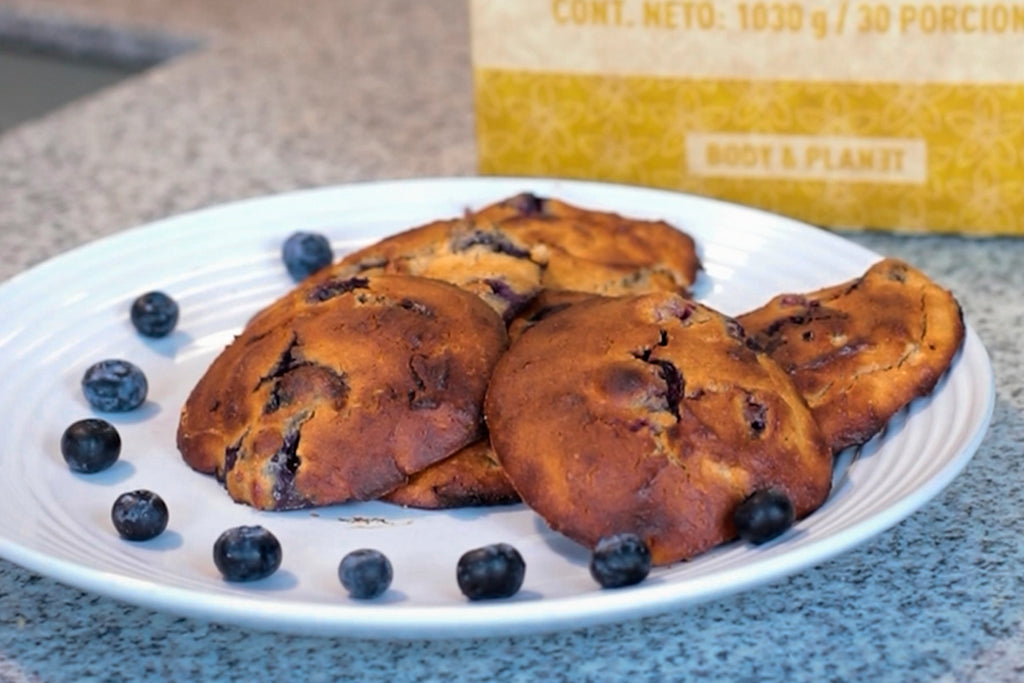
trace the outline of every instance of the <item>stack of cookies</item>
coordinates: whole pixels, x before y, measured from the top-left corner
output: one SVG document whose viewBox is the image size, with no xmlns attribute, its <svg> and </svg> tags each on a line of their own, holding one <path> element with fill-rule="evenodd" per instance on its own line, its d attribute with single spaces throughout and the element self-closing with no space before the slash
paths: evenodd
<svg viewBox="0 0 1024 683">
<path fill-rule="evenodd" d="M 964 340 L 960 308 L 952 295 L 906 264 L 886 258 L 855 280 L 815 292 L 779 295 L 756 310 L 732 319 L 689 298 L 701 266 L 693 239 L 667 222 L 631 219 L 524 193 L 462 216 L 414 228 L 347 255 L 260 312 L 210 366 L 182 409 L 177 446 L 190 467 L 218 476 L 233 499 L 262 509 L 282 510 L 374 499 L 426 509 L 525 502 L 559 532 L 589 547 L 613 533 L 634 532 L 646 540 L 657 565 L 686 559 L 736 536 L 731 512 L 753 492 L 770 489 L 785 493 L 799 518 L 817 509 L 829 494 L 834 452 L 866 441 L 913 398 L 930 393 Z"/>
</svg>

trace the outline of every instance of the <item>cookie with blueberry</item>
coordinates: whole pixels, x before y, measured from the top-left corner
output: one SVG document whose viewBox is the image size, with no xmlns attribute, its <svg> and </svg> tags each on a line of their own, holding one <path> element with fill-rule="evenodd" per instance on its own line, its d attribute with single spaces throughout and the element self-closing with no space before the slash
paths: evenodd
<svg viewBox="0 0 1024 683">
<path fill-rule="evenodd" d="M 658 291 L 667 291 L 687 295 L 701 268 L 694 240 L 689 235 L 663 220 L 649 220 L 623 216 L 617 213 L 581 207 L 556 199 L 524 193 L 483 208 L 476 215 L 477 221 L 494 220 L 511 239 L 531 245 L 533 251 L 544 255 L 545 267 L 541 284 L 546 289 L 573 290 L 613 296 Z"/>
<path fill-rule="evenodd" d="M 479 295 L 509 323 L 543 289 L 575 290 L 610 295 L 658 290 L 686 293 L 694 282 L 701 267 L 693 238 L 663 221 L 641 220 L 584 208 L 530 194 L 520 194 L 452 219 L 440 220 L 399 232 L 347 255 L 330 268 L 314 276 L 299 289 L 315 287 L 318 280 L 344 278 L 373 273 L 407 274 L 444 280 Z"/>
<path fill-rule="evenodd" d="M 290 509 L 377 498 L 405 482 L 409 477 L 482 437 L 482 401 L 492 368 L 507 344 L 505 327 L 498 315 L 477 296 L 442 281 L 398 275 L 370 275 L 342 280 L 322 280 L 286 309 L 275 309 L 272 315 L 257 316 L 213 362 L 191 393 L 181 413 L 177 441 L 186 463 L 200 471 L 214 474 L 222 480 L 233 499 L 263 509 Z"/>
<path fill-rule="evenodd" d="M 490 447 L 489 439 L 485 437 L 462 449 L 451 456 L 411 476 L 408 482 L 383 496 L 381 500 L 403 506 L 424 509 L 449 509 L 453 508 L 513 504 L 521 500 Z"/>
<path fill-rule="evenodd" d="M 443 460 L 412 476 L 409 481 L 383 497 L 385 501 L 409 507 L 429 509 L 443 509 L 463 507 L 508 504 L 521 501 L 519 496 L 505 474 L 490 445 L 489 438 L 485 437 Z M 508 330 L 511 343 L 538 322 L 569 308 L 573 304 L 593 298 L 589 293 L 543 290 L 510 324 Z"/>
<path fill-rule="evenodd" d="M 749 349 L 738 323 L 720 313 L 672 293 L 657 292 L 644 295 L 589 299 L 536 323 L 512 345 L 497 363 L 485 400 L 485 414 L 494 451 L 520 496 L 556 530 L 592 549 L 601 538 L 623 533 L 635 533 L 648 545 L 655 565 L 683 560 L 737 536 L 733 514 L 740 503 L 760 489 L 784 492 L 800 518 L 819 507 L 829 493 L 833 457 L 812 414 L 789 376 L 765 354 Z"/>
<path fill-rule="evenodd" d="M 771 356 L 792 378 L 807 401 L 834 451 L 864 443 L 883 428 L 893 415 L 916 398 L 930 394 L 963 343 L 965 331 L 960 305 L 951 293 L 902 260 L 886 258 L 870 267 L 863 275 L 852 280 L 808 293 L 779 295 L 757 309 L 737 317 L 753 346 Z"/>
</svg>

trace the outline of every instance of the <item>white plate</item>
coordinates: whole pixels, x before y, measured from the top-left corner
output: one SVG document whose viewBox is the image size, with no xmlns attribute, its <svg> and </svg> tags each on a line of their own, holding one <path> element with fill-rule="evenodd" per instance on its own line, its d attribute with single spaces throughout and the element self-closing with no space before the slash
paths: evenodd
<svg viewBox="0 0 1024 683">
<path fill-rule="evenodd" d="M 375 637 L 437 637 L 525 632 L 574 627 L 674 609 L 776 579 L 838 554 L 903 519 L 937 493 L 964 467 L 985 434 L 993 406 L 995 384 L 987 354 L 972 329 L 954 366 L 931 397 L 914 403 L 850 463 L 842 462 L 833 495 L 822 508 L 778 540 L 758 548 L 732 543 L 684 564 L 655 570 L 645 583 L 629 589 L 601 591 L 588 574 L 586 552 L 546 528 L 534 513 L 522 506 L 452 512 L 411 511 L 379 503 L 344 505 L 311 512 L 265 513 L 232 503 L 212 478 L 192 472 L 178 457 L 174 438 L 179 407 L 210 361 L 252 313 L 291 286 L 279 257 L 281 241 L 293 230 L 306 229 L 330 235 L 337 254 L 398 230 L 527 190 L 588 206 L 671 221 L 697 238 L 706 270 L 695 295 L 708 304 L 732 315 L 760 304 L 772 293 L 816 288 L 858 275 L 880 256 L 824 231 L 773 215 L 725 203 L 657 190 L 570 181 L 482 178 L 399 181 L 320 189 L 240 202 L 167 219 L 96 242 L 42 264 L 0 286 L 0 376 L 5 380 L 0 405 L 0 556 L 79 588 L 160 610 L 265 629 Z M 132 360 L 148 374 L 151 399 L 135 413 L 105 416 L 120 429 L 124 445 L 120 462 L 96 475 L 73 475 L 61 459 L 58 440 L 68 423 L 92 414 L 78 387 L 84 369 L 97 360 L 116 357 Z M 510 600 L 470 603 L 461 596 L 454 578 L 456 560 L 467 549 L 498 541 L 511 542 L 524 554 L 528 569 L 522 592 Z M 224 583 L 212 563 L 212 544 L 222 530 L 249 522 L 263 524 L 280 538 L 285 553 L 282 568 L 271 578 L 251 584 Z M 168 531 L 150 542 L 120 541 L 109 522 L 109 508 L 119 492 L 147 487 L 163 495 L 172 514 Z M 376 546 L 390 557 L 396 571 L 392 589 L 379 600 L 361 603 L 348 599 L 336 576 L 338 562 L 347 551 Z M 168 338 L 149 342 L 135 333 L 127 317 L 131 300 L 152 288 L 169 292 L 182 306 L 179 328 Z"/>
</svg>

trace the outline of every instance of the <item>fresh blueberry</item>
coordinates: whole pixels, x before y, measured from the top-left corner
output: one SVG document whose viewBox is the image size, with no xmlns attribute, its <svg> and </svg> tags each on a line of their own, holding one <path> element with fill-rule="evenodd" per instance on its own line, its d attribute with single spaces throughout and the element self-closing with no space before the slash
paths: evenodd
<svg viewBox="0 0 1024 683">
<path fill-rule="evenodd" d="M 349 553 L 342 560 L 339 566 L 338 573 L 341 583 L 353 599 L 372 599 L 384 593 L 390 585 L 393 577 L 392 565 L 385 555 L 375 549 L 360 549 Z"/>
<path fill-rule="evenodd" d="M 179 315 L 179 306 L 169 295 L 159 291 L 153 291 L 142 295 L 133 302 L 130 311 L 131 321 L 139 333 L 145 336 L 157 338 L 166 336 L 175 328 Z"/>
<path fill-rule="evenodd" d="M 651 553 L 645 541 L 635 533 L 621 533 L 601 538 L 593 551 L 589 568 L 592 576 L 603 588 L 618 588 L 640 583 L 648 576 L 652 565 Z"/>
<path fill-rule="evenodd" d="M 477 600 L 510 597 L 519 591 L 525 576 L 525 563 L 519 552 L 513 546 L 503 543 L 499 543 L 467 551 L 459 560 L 457 566 L 457 582 L 462 593 L 471 600 Z"/>
<path fill-rule="evenodd" d="M 755 544 L 761 544 L 778 536 L 791 527 L 795 517 L 793 504 L 785 493 L 776 489 L 764 489 L 756 491 L 739 504 L 734 512 L 733 519 L 739 537 Z"/>
<path fill-rule="evenodd" d="M 115 501 L 111 511 L 111 518 L 114 526 L 122 538 L 133 541 L 142 541 L 151 539 L 159 535 L 166 529 L 169 518 L 168 508 L 160 496 L 150 490 L 137 490 L 121 494 Z"/>
<path fill-rule="evenodd" d="M 214 545 L 213 552 L 214 563 L 226 581 L 236 582 L 252 581 L 270 576 L 278 569 L 282 561 L 282 548 L 277 538 L 263 526 L 241 526 L 229 529 L 220 535 Z"/>
<path fill-rule="evenodd" d="M 87 418 L 71 424 L 63 433 L 60 446 L 63 458 L 72 470 L 84 473 L 94 473 L 106 469 L 115 463 L 119 457 L 121 446 L 121 439 L 115 427 L 106 421 L 98 418 Z"/>
<path fill-rule="evenodd" d="M 82 379 L 82 389 L 87 400 L 95 409 L 106 412 L 123 412 L 135 409 L 145 401 L 148 390 L 148 384 L 145 376 L 140 369 L 128 361 L 112 359 L 98 362 L 87 369 Z"/>
<path fill-rule="evenodd" d="M 331 263 L 333 259 L 333 253 L 329 242 L 323 234 L 304 232 L 299 231 L 294 233 L 287 238 L 282 247 L 282 258 L 289 273 L 295 281 L 300 281 Z"/>
</svg>

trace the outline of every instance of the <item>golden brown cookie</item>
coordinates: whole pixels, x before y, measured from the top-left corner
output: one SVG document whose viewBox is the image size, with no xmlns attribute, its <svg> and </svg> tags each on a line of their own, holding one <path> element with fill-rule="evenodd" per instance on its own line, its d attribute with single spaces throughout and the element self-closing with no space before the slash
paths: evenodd
<svg viewBox="0 0 1024 683">
<path fill-rule="evenodd" d="M 568 309 L 575 304 L 600 296 L 592 293 L 567 290 L 542 290 L 521 313 L 514 318 L 509 325 L 508 329 L 510 344 L 516 340 L 529 329 L 541 321 Z"/>
<path fill-rule="evenodd" d="M 531 245 L 509 235 L 498 225 L 488 221 L 478 222 L 470 215 L 463 218 L 441 221 L 401 232 L 347 255 L 332 268 L 335 274 L 394 273 L 407 274 L 443 280 L 478 295 L 508 321 L 532 299 L 541 288 L 542 273 L 545 266 L 543 254 L 534 253 Z"/>
<path fill-rule="evenodd" d="M 457 218 L 441 220 L 399 232 L 350 254 L 300 285 L 299 290 L 318 286 L 319 281 L 376 273 L 407 274 L 444 280 L 480 296 L 509 323 L 542 289 L 576 290 L 611 295 L 657 291 L 688 292 L 701 268 L 693 239 L 665 222 L 630 219 L 613 213 L 590 210 L 523 193 Z"/>
<path fill-rule="evenodd" d="M 477 297 L 451 285 L 431 279 L 391 275 L 374 275 L 340 280 L 324 280 L 285 307 L 273 307 L 272 314 L 257 316 L 213 362 L 186 402 L 178 425 L 178 447 L 189 466 L 221 477 L 233 499 L 264 509 L 288 509 L 376 498 L 405 482 L 408 477 L 479 439 L 483 432 L 481 404 L 492 367 L 506 346 L 505 326 L 495 312 Z"/>
<path fill-rule="evenodd" d="M 427 509 L 443 509 L 476 506 L 502 505 L 520 502 L 520 498 L 512 486 L 492 450 L 488 438 L 483 438 L 464 448 L 453 455 L 413 475 L 408 482 L 382 497 L 384 501 L 408 507 Z"/>
<path fill-rule="evenodd" d="M 494 220 L 511 239 L 530 245 L 534 253 L 544 253 L 546 266 L 541 283 L 545 289 L 576 290 L 611 296 L 659 291 L 667 291 L 687 295 L 701 268 L 693 238 L 664 221 L 643 220 L 575 206 L 559 200 L 524 193 L 483 208 L 475 216 L 477 221 Z"/>
<path fill-rule="evenodd" d="M 649 544 L 655 564 L 664 564 L 688 558 L 736 536 L 732 516 L 736 506 L 755 490 L 778 488 L 790 498 L 800 518 L 818 507 L 830 492 L 832 457 L 822 434 L 792 380 L 764 354 L 749 349 L 735 320 L 674 294 L 654 293 L 648 295 L 587 300 L 537 323 L 511 346 L 496 366 L 486 398 L 485 411 L 493 449 L 521 497 L 554 528 L 590 548 L 602 537 L 621 532 L 636 532 Z"/>
<path fill-rule="evenodd" d="M 963 343 L 964 331 L 961 309 L 953 295 L 904 262 L 894 259 L 883 259 L 857 279 L 809 293 L 778 295 L 762 307 L 738 317 L 753 346 L 766 352 L 789 373 L 805 397 L 834 451 L 862 443 L 883 428 L 893 415 L 916 397 L 929 395 Z"/>
<path fill-rule="evenodd" d="M 409 507 L 429 509 L 441 509 L 474 506 L 509 504 L 519 502 L 520 498 L 498 462 L 486 437 L 412 476 L 409 481 L 383 497 L 385 501 Z M 509 338 L 511 343 L 538 321 L 559 313 L 574 304 L 594 297 L 587 293 L 544 290 L 510 323 Z"/>
</svg>

